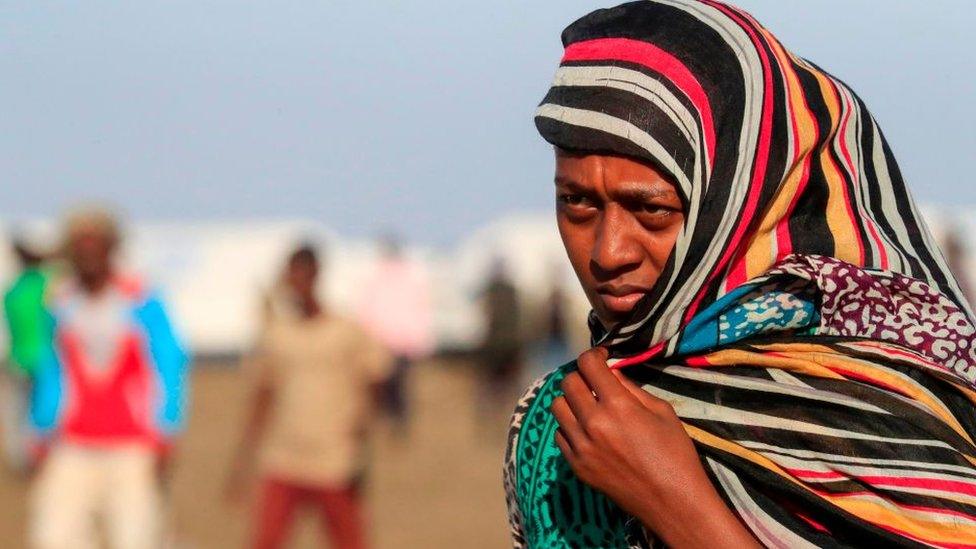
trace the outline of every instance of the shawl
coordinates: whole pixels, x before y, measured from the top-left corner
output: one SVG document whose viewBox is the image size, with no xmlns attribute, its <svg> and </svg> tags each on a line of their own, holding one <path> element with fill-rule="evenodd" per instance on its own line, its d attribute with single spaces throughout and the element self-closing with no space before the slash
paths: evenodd
<svg viewBox="0 0 976 549">
<path fill-rule="evenodd" d="M 846 84 L 788 50 L 748 13 L 714 0 L 643 0 L 591 13 L 569 26 L 562 35 L 565 51 L 552 86 L 536 112 L 536 126 L 547 141 L 567 150 L 624 155 L 648 161 L 670 177 L 684 200 L 685 224 L 661 278 L 627 321 L 607 331 L 590 316 L 594 344 L 609 348 L 612 364 L 652 394 L 671 403 L 694 442 L 707 474 L 726 503 L 760 542 L 771 547 L 876 545 L 976 547 L 976 330 L 971 312 L 905 185 L 888 143 L 862 100 Z M 548 409 L 572 363 L 536 383 L 518 405 L 513 420 L 505 473 L 515 546 L 621 547 L 653 545 L 653 537 L 605 497 L 577 480 L 552 441 L 556 423 Z"/>
</svg>

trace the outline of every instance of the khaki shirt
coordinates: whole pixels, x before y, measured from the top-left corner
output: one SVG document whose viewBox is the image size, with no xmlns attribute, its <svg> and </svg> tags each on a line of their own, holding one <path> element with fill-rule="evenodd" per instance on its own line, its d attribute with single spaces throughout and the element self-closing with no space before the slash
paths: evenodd
<svg viewBox="0 0 976 549">
<path fill-rule="evenodd" d="M 282 317 L 269 321 L 265 327 L 255 353 L 254 367 L 258 382 L 271 384 L 274 394 L 268 428 L 260 453 L 262 473 L 282 479 L 324 485 L 341 485 L 350 482 L 364 466 L 364 443 L 372 396 L 370 386 L 387 378 L 393 363 L 384 349 L 355 324 L 338 317 L 324 315 L 313 319 Z"/>
</svg>

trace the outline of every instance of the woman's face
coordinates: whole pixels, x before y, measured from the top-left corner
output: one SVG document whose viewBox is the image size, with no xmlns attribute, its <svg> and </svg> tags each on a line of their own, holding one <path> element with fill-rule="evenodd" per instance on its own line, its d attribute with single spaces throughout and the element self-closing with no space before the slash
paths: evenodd
<svg viewBox="0 0 976 549">
<path fill-rule="evenodd" d="M 675 187 L 658 171 L 649 164 L 619 156 L 574 154 L 557 149 L 555 179 L 559 231 L 571 262 L 590 302 L 600 320 L 608 327 L 625 319 L 629 311 L 655 284 L 673 249 L 684 219 L 681 199 Z"/>
</svg>

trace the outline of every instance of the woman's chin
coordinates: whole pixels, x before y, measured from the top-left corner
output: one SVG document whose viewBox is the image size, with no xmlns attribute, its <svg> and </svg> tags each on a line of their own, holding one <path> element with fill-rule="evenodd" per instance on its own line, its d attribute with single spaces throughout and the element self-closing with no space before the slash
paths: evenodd
<svg viewBox="0 0 976 549">
<path fill-rule="evenodd" d="M 631 310 L 622 311 L 608 310 L 601 306 L 593 308 L 597 318 L 605 329 L 609 330 L 619 324 L 629 320 Z"/>
</svg>

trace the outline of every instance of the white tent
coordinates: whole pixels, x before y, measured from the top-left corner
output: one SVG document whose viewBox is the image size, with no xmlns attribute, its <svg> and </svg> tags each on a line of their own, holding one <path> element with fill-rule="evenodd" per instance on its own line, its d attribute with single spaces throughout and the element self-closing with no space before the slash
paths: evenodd
<svg viewBox="0 0 976 549">
<path fill-rule="evenodd" d="M 237 354 L 247 349 L 258 320 L 261 295 L 272 285 L 285 257 L 295 244 L 307 242 L 322 245 L 326 264 L 323 292 L 330 305 L 341 312 L 351 312 L 363 289 L 360 284 L 378 256 L 375 242 L 343 238 L 320 223 L 305 220 L 250 221 L 139 223 L 129 227 L 122 257 L 126 266 L 144 274 L 167 296 L 176 324 L 197 354 Z M 429 274 L 432 292 L 434 338 L 440 348 L 464 349 L 474 346 L 479 340 L 482 324 L 478 298 L 494 263 L 501 262 L 521 294 L 528 329 L 537 323 L 554 281 L 559 281 L 568 296 L 578 344 L 586 339 L 584 319 L 588 308 L 567 261 L 551 213 L 513 215 L 497 221 L 471 234 L 453 250 L 442 251 L 421 247 L 407 248 L 406 254 Z M 976 269 L 976 254 L 972 253 L 972 236 L 976 234 L 976 218 L 962 210 L 925 208 L 933 233 L 941 240 L 952 230 L 963 238 L 967 261 L 960 274 L 969 278 Z M 8 251 L 0 254 L 0 272 L 12 277 L 15 264 Z M 25 226 L 50 234 L 52 223 L 34 222 Z M 0 247 L 9 250 L 5 244 L 0 234 Z"/>
</svg>

